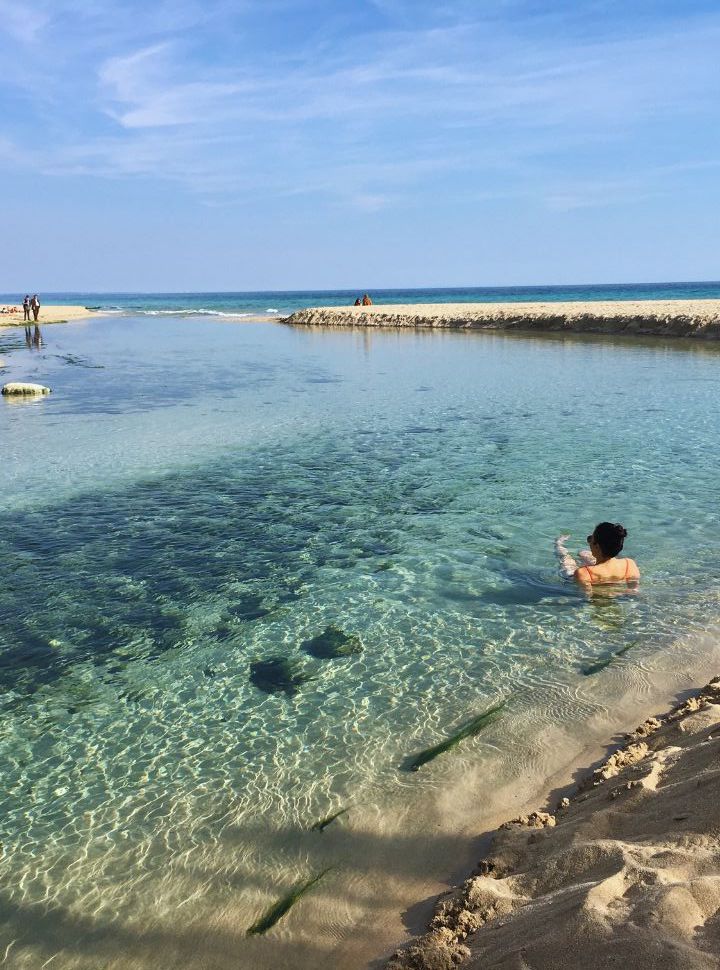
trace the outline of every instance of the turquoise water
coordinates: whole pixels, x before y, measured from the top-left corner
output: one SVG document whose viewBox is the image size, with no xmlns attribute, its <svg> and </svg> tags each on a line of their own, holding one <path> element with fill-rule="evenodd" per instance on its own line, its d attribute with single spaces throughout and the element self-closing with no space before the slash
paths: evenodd
<svg viewBox="0 0 720 970">
<path fill-rule="evenodd" d="M 714 348 L 646 342 L 520 338 L 488 334 L 300 331 L 278 325 L 127 316 L 45 328 L 43 349 L 27 349 L 21 329 L 1 333 L 2 378 L 41 380 L 54 388 L 48 399 L 0 403 L 3 582 L 0 586 L 0 844 L 0 919 L 10 967 L 37 966 L 57 953 L 52 966 L 102 967 L 112 939 L 128 959 L 112 966 L 159 966 L 157 954 L 183 941 L 178 927 L 193 927 L 193 946 L 208 959 L 204 933 L 231 911 L 231 945 L 208 966 L 282 966 L 270 938 L 243 942 L 240 933 L 296 877 L 333 865 L 326 895 L 315 898 L 318 924 L 334 939 L 351 927 L 374 890 L 362 857 L 376 858 L 363 841 L 347 842 L 357 810 L 366 834 L 411 799 L 433 801 L 472 770 L 491 788 L 496 776 L 482 765 L 503 762 L 503 779 L 544 754 L 524 742 L 523 724 L 561 723 L 571 733 L 602 704 L 607 670 L 631 678 L 691 631 L 716 628 L 718 356 Z M 557 578 L 551 539 L 567 531 L 576 550 L 598 520 L 623 521 L 644 576 L 641 595 L 589 602 Z M 496 726 L 413 775 L 401 770 L 409 755 L 441 740 L 463 720 L 502 700 L 508 706 Z M 338 659 L 316 659 L 302 646 L 330 624 L 361 640 L 362 652 Z M 288 658 L 305 680 L 294 691 L 266 692 L 253 677 L 253 663 Z M 357 806 L 325 836 L 307 832 L 312 823 L 346 806 Z M 277 938 L 301 934 L 299 918 L 291 914 Z M 605 672 L 591 667 L 625 650 Z"/>
<path fill-rule="evenodd" d="M 43 293 L 44 304 L 77 305 L 94 307 L 114 312 L 155 316 L 183 314 L 188 316 L 209 315 L 271 318 L 289 314 L 302 308 L 320 306 L 349 305 L 369 287 L 365 284 L 357 290 L 319 290 L 293 291 L 182 293 Z M 405 289 L 370 289 L 375 302 L 385 304 L 528 301 L 573 301 L 673 299 L 720 299 L 720 282 L 677 282 L 551 286 L 477 287 Z M 0 294 L 0 303 L 21 303 L 23 294 Z"/>
</svg>

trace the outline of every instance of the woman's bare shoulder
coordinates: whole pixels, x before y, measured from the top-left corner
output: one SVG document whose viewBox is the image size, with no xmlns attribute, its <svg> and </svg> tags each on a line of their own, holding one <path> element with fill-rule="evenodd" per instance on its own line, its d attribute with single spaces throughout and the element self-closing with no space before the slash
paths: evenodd
<svg viewBox="0 0 720 970">
<path fill-rule="evenodd" d="M 592 585 L 592 575 L 587 565 L 581 565 L 574 571 L 573 577 L 576 582 L 584 586 L 588 586 Z"/>
<path fill-rule="evenodd" d="M 626 561 L 628 564 L 627 568 L 628 574 L 628 578 L 637 579 L 640 577 L 640 571 L 638 566 L 635 560 L 627 556 Z"/>
</svg>

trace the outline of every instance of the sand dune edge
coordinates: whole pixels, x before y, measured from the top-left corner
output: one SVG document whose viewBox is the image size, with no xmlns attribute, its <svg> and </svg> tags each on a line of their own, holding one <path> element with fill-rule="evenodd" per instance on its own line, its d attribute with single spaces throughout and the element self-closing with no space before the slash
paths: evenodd
<svg viewBox="0 0 720 970">
<path fill-rule="evenodd" d="M 569 800 L 564 798 L 554 814 L 538 812 L 509 821 L 497 830 L 489 854 L 480 862 L 477 873 L 461 886 L 440 897 L 427 934 L 394 954 L 386 970 L 477 970 L 497 967 L 506 970 L 604 970 L 622 965 L 670 970 L 720 967 L 720 929 L 720 678 L 716 678 L 694 696 L 659 719 L 649 718 L 627 737 L 626 743 L 589 776 Z"/>
</svg>

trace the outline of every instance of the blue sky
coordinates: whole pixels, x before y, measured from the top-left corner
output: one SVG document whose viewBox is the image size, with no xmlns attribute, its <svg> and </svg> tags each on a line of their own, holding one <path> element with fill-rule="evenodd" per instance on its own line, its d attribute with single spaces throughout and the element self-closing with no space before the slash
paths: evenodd
<svg viewBox="0 0 720 970">
<path fill-rule="evenodd" d="M 356 287 L 720 279 L 720 9 L 716 2 L 469 0 L 80 0 L 0 0 L 0 172 L 4 229 L 0 237 L 0 290 L 161 290 Z"/>
</svg>

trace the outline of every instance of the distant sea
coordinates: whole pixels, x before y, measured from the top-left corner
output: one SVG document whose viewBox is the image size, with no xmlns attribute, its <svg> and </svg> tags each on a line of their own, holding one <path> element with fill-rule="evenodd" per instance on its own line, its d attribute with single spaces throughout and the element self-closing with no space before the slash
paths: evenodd
<svg viewBox="0 0 720 970">
<path fill-rule="evenodd" d="M 53 292 L 40 294 L 45 304 L 80 305 L 118 313 L 157 315 L 200 315 L 264 317 L 283 316 L 307 307 L 350 304 L 366 290 L 331 290 L 224 292 L 162 293 L 129 293 Z M 720 281 L 710 282 L 679 282 L 551 286 L 486 287 L 387 289 L 367 289 L 375 303 L 390 304 L 527 301 L 576 301 L 686 299 L 720 299 Z M 13 293 L 0 296 L 0 302 L 19 302 L 24 294 Z"/>
</svg>

